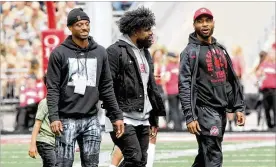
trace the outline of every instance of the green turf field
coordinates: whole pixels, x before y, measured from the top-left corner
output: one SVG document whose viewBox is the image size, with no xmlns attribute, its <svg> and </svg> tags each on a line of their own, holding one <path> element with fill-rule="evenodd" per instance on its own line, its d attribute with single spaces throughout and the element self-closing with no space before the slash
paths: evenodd
<svg viewBox="0 0 276 167">
<path fill-rule="evenodd" d="M 275 156 L 276 158 L 275 151 L 275 141 L 246 141 L 240 142 L 228 141 L 223 143 L 224 155 L 224 163 L 223 167 L 275 167 Z M 158 143 L 156 154 L 156 158 L 155 162 L 154 167 L 190 167 L 193 162 L 195 156 L 197 152 L 197 143 L 190 141 L 174 141 L 172 142 L 164 141 Z M 28 157 L 28 144 L 1 144 L 1 167 L 41 167 L 41 160 L 38 156 L 37 159 L 32 159 Z M 110 154 L 113 146 L 110 142 L 103 142 L 101 147 L 100 166 L 108 167 Z M 79 160 L 79 153 L 76 153 L 74 167 L 81 167 Z"/>
</svg>

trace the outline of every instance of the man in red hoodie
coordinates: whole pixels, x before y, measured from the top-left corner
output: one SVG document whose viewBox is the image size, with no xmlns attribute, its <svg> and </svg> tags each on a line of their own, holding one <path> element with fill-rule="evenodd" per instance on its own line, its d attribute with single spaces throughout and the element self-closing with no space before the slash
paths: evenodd
<svg viewBox="0 0 276 167">
<path fill-rule="evenodd" d="M 243 113 L 245 109 L 245 105 L 243 100 L 243 96 L 240 83 L 234 71 L 231 60 L 225 48 L 217 42 L 217 40 L 212 36 L 214 29 L 214 24 L 213 15 L 209 9 L 201 8 L 195 12 L 193 25 L 194 25 L 195 32 L 191 33 L 189 39 L 189 43 L 185 49 L 181 54 L 179 81 L 179 94 L 182 107 L 186 120 L 187 127 L 190 133 L 195 134 L 196 136 L 199 147 L 198 154 L 195 159 L 193 167 L 221 167 L 223 162 L 222 147 L 222 142 L 225 130 L 226 122 L 226 109 L 230 109 L 237 114 L 237 125 L 243 126 L 245 122 L 245 117 Z"/>
</svg>

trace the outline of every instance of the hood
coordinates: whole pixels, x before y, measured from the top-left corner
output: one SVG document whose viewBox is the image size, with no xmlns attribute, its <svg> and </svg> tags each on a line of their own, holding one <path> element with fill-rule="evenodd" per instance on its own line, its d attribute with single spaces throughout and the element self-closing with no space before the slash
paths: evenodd
<svg viewBox="0 0 276 167">
<path fill-rule="evenodd" d="M 135 49 L 140 49 L 134 44 L 133 43 L 130 38 L 127 34 L 122 34 L 119 38 L 119 40 L 121 40 L 127 43 L 132 47 L 137 48 Z"/>
<path fill-rule="evenodd" d="M 88 48 L 82 48 L 77 45 L 72 39 L 72 35 L 69 35 L 61 45 L 63 45 L 68 48 L 76 51 L 83 51 L 92 50 L 96 48 L 97 48 L 97 46 L 98 44 L 94 41 L 92 37 L 90 35 L 88 38 L 89 43 Z"/>
<path fill-rule="evenodd" d="M 194 32 L 190 34 L 189 37 L 189 43 L 192 43 L 198 45 L 212 45 L 216 44 L 217 40 L 213 37 L 212 36 L 211 44 L 208 44 L 200 41 L 197 37 L 195 32 Z"/>
</svg>

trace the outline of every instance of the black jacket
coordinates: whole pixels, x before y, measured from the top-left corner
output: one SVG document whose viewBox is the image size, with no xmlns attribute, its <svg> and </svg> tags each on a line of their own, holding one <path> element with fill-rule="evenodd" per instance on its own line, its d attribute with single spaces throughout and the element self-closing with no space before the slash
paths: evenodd
<svg viewBox="0 0 276 167">
<path fill-rule="evenodd" d="M 120 109 L 124 112 L 128 112 L 132 111 L 143 112 L 144 108 L 144 93 L 142 80 L 139 74 L 139 69 L 137 65 L 137 61 L 133 51 L 129 45 L 129 44 L 124 41 L 120 40 L 107 48 L 107 52 L 109 56 L 108 58 L 111 70 L 114 85 L 114 89 L 115 93 Z M 149 123 L 153 126 L 158 126 L 158 116 L 165 116 L 166 114 L 164 105 L 160 94 L 157 88 L 153 74 L 154 68 L 152 60 L 149 51 L 145 48 L 145 56 L 148 62 L 150 70 L 148 85 L 148 90 L 147 90 L 150 101 L 153 109 L 150 113 Z M 127 56 L 127 60 L 125 64 L 122 64 L 120 57 L 122 54 L 122 47 L 126 48 Z M 124 68 L 124 74 L 120 74 L 120 68 Z M 123 76 L 124 77 L 118 77 Z"/>
<path fill-rule="evenodd" d="M 198 61 L 200 49 L 200 44 L 195 43 L 189 40 L 189 43 L 181 54 L 180 66 L 179 85 L 179 91 L 180 99 L 182 107 L 182 110 L 185 116 L 187 124 L 195 120 L 197 120 L 197 116 L 195 110 L 196 103 L 197 97 L 197 90 L 195 90 L 196 78 L 198 67 Z M 242 91 L 241 90 L 241 86 L 237 77 L 233 69 L 233 66 L 229 55 L 224 47 L 217 42 L 216 41 L 215 45 L 221 48 L 225 55 L 227 61 L 228 67 L 228 80 L 232 88 L 228 88 L 228 95 L 230 100 L 227 108 L 232 109 L 233 112 L 244 112 L 245 108 Z"/>
<path fill-rule="evenodd" d="M 107 115 L 110 119 L 113 122 L 119 119 L 123 119 L 122 112 L 119 108 L 116 100 L 113 88 L 113 83 L 110 71 L 106 50 L 95 42 L 90 36 L 89 39 L 89 45 L 86 49 L 81 48 L 74 43 L 70 35 L 62 44 L 54 49 L 50 55 L 47 73 L 47 79 L 46 84 L 48 93 L 47 94 L 47 102 L 50 122 L 57 120 L 61 117 L 70 117 L 74 118 L 97 114 L 98 110 L 97 105 L 99 99 L 103 100 L 108 106 L 107 111 L 108 111 Z M 78 76 L 84 77 L 87 81 L 85 94 L 81 95 L 74 92 L 76 80 L 78 80 Z"/>
</svg>

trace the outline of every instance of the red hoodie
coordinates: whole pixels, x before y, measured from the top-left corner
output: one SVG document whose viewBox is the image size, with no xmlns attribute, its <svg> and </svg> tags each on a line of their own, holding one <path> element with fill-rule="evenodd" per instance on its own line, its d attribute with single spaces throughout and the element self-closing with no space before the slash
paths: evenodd
<svg viewBox="0 0 276 167">
<path fill-rule="evenodd" d="M 244 61 L 243 62 L 242 57 L 238 56 L 236 56 L 231 59 L 232 61 L 233 67 L 235 72 L 238 77 L 242 77 L 242 75 L 244 71 L 244 63 L 243 65 Z"/>
<path fill-rule="evenodd" d="M 166 91 L 168 95 L 175 95 L 179 93 L 178 87 L 178 83 L 179 69 L 179 64 L 171 63 L 169 63 L 166 68 L 166 72 L 169 72 L 170 74 L 170 80 L 166 82 Z"/>
<path fill-rule="evenodd" d="M 268 88 L 268 89 L 272 88 L 276 89 L 276 64 L 272 62 L 263 62 L 260 66 L 260 71 L 261 69 L 264 73 L 264 77 L 262 81 L 261 82 L 260 89 L 262 90 Z"/>
</svg>

